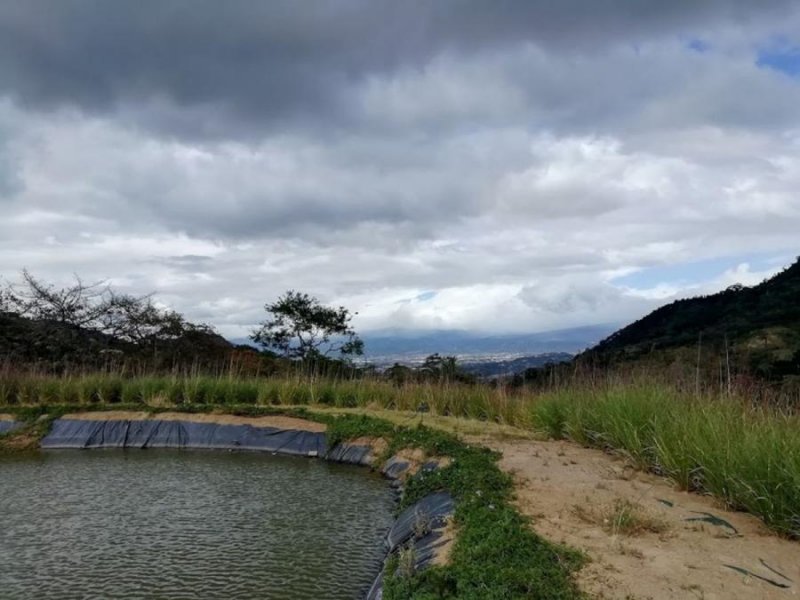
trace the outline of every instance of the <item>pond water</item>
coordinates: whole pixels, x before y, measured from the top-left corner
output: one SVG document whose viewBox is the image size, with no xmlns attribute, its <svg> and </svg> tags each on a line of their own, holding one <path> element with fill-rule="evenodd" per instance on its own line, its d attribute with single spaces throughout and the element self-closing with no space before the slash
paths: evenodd
<svg viewBox="0 0 800 600">
<path fill-rule="evenodd" d="M 100 450 L 92 451 L 46 451 L 38 454 L 0 457 L 0 598 L 75 599 L 287 599 L 351 599 L 363 596 L 380 569 L 383 557 L 383 539 L 392 521 L 394 495 L 385 481 L 363 468 L 328 463 L 321 460 L 250 453 L 161 450 Z"/>
</svg>

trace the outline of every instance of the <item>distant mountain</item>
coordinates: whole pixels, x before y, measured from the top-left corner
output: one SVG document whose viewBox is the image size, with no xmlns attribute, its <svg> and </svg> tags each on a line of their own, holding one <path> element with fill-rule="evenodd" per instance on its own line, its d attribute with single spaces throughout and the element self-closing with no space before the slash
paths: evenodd
<svg viewBox="0 0 800 600">
<path fill-rule="evenodd" d="M 576 353 L 591 346 L 616 329 L 611 325 L 598 325 L 526 334 L 489 335 L 457 330 L 415 331 L 377 331 L 367 332 L 362 335 L 365 345 L 365 352 L 368 359 L 394 360 L 414 362 L 434 353 L 458 356 L 464 363 L 470 356 L 485 361 L 488 357 L 498 360 L 549 353 Z"/>
<path fill-rule="evenodd" d="M 482 378 L 509 376 L 531 369 L 543 367 L 547 365 L 568 362 L 573 358 L 573 354 L 561 352 L 554 352 L 522 357 L 508 360 L 465 361 L 460 364 L 462 370 Z"/>
<path fill-rule="evenodd" d="M 699 348 L 702 352 L 718 356 L 727 351 L 733 354 L 740 366 L 746 366 L 752 372 L 770 377 L 781 377 L 788 374 L 800 374 L 800 258 L 795 263 L 780 273 L 756 286 L 748 287 L 736 285 L 716 294 L 676 301 L 657 310 L 612 334 L 582 356 L 608 363 L 666 354 L 677 356 L 682 350 L 687 355 Z"/>
<path fill-rule="evenodd" d="M 463 362 L 494 362 L 551 353 L 561 353 L 574 354 L 592 346 L 615 330 L 615 325 L 606 324 L 525 334 L 496 334 L 492 335 L 459 330 L 405 330 L 395 329 L 365 331 L 361 336 L 365 343 L 365 359 L 378 364 L 405 363 L 421 363 L 425 357 L 435 353 L 457 356 Z M 250 344 L 246 338 L 231 339 L 234 344 Z"/>
</svg>

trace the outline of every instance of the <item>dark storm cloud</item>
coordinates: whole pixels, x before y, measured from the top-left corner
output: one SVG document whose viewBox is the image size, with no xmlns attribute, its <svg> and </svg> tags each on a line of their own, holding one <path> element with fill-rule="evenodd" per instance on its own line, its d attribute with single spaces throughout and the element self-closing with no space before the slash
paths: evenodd
<svg viewBox="0 0 800 600">
<path fill-rule="evenodd" d="M 0 91 L 28 107 L 76 106 L 88 112 L 123 110 L 140 125 L 188 136 L 245 134 L 280 127 L 320 127 L 330 121 L 345 123 L 354 118 L 349 90 L 371 75 L 391 73 L 403 67 L 419 68 L 440 52 L 471 55 L 527 41 L 560 52 L 597 52 L 600 46 L 637 43 L 654 35 L 686 35 L 710 22 L 735 25 L 758 16 L 773 15 L 789 2 L 660 1 L 622 2 L 595 0 L 554 2 L 510 1 L 445 1 L 334 0 L 330 2 L 186 0 L 142 3 L 98 0 L 39 0 L 32 2 L 5 2 L 0 5 Z"/>
</svg>

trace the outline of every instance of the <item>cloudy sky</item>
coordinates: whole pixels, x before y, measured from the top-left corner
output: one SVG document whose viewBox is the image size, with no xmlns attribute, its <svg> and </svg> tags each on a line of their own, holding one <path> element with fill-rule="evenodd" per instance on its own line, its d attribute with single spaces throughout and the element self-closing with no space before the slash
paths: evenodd
<svg viewBox="0 0 800 600">
<path fill-rule="evenodd" d="M 66 282 L 74 272 L 137 293 L 155 291 L 160 301 L 231 336 L 243 335 L 261 317 L 263 304 L 291 287 L 359 311 L 357 328 L 455 328 L 499 332 L 530 332 L 588 324 L 629 321 L 674 298 L 760 281 L 800 255 L 800 6 L 794 1 L 594 0 L 478 0 L 171 1 L 0 0 L 0 275 L 13 281 L 24 266 L 46 279 Z"/>
</svg>

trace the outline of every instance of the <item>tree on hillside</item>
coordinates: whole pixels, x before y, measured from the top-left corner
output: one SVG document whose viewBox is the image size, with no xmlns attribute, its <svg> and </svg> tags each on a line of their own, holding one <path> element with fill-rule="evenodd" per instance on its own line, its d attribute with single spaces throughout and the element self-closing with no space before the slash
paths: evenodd
<svg viewBox="0 0 800 600">
<path fill-rule="evenodd" d="M 165 340 L 176 339 L 182 336 L 191 325 L 185 319 L 182 315 L 174 311 L 157 307 L 152 301 L 150 296 L 141 297 L 113 293 L 101 321 L 102 330 L 106 333 L 120 339 L 140 345 L 151 345 L 158 340 Z"/>
<path fill-rule="evenodd" d="M 251 339 L 264 348 L 277 350 L 289 358 L 310 359 L 338 354 L 343 357 L 363 354 L 363 342 L 357 335 L 351 324 L 353 315 L 344 307 L 335 308 L 322 305 L 316 298 L 307 294 L 290 290 L 273 303 L 265 305 L 265 309 L 271 317 L 251 333 Z"/>
<path fill-rule="evenodd" d="M 61 288 L 35 278 L 29 271 L 23 269 L 21 286 L 7 285 L 4 291 L 4 302 L 8 311 L 33 320 L 52 322 L 87 329 L 99 329 L 100 321 L 109 308 L 112 296 L 110 288 L 102 282 L 88 284 L 76 275 L 71 285 Z"/>
<path fill-rule="evenodd" d="M 232 346 L 207 325 L 190 323 L 180 313 L 155 305 L 151 295 L 137 296 L 117 293 L 105 282 L 87 284 L 77 276 L 66 286 L 60 287 L 37 278 L 24 270 L 19 284 L 6 283 L 0 291 L 0 356 L 12 356 L 19 360 L 36 360 L 89 364 L 113 353 L 165 365 L 198 361 L 212 362 L 224 359 Z"/>
</svg>

